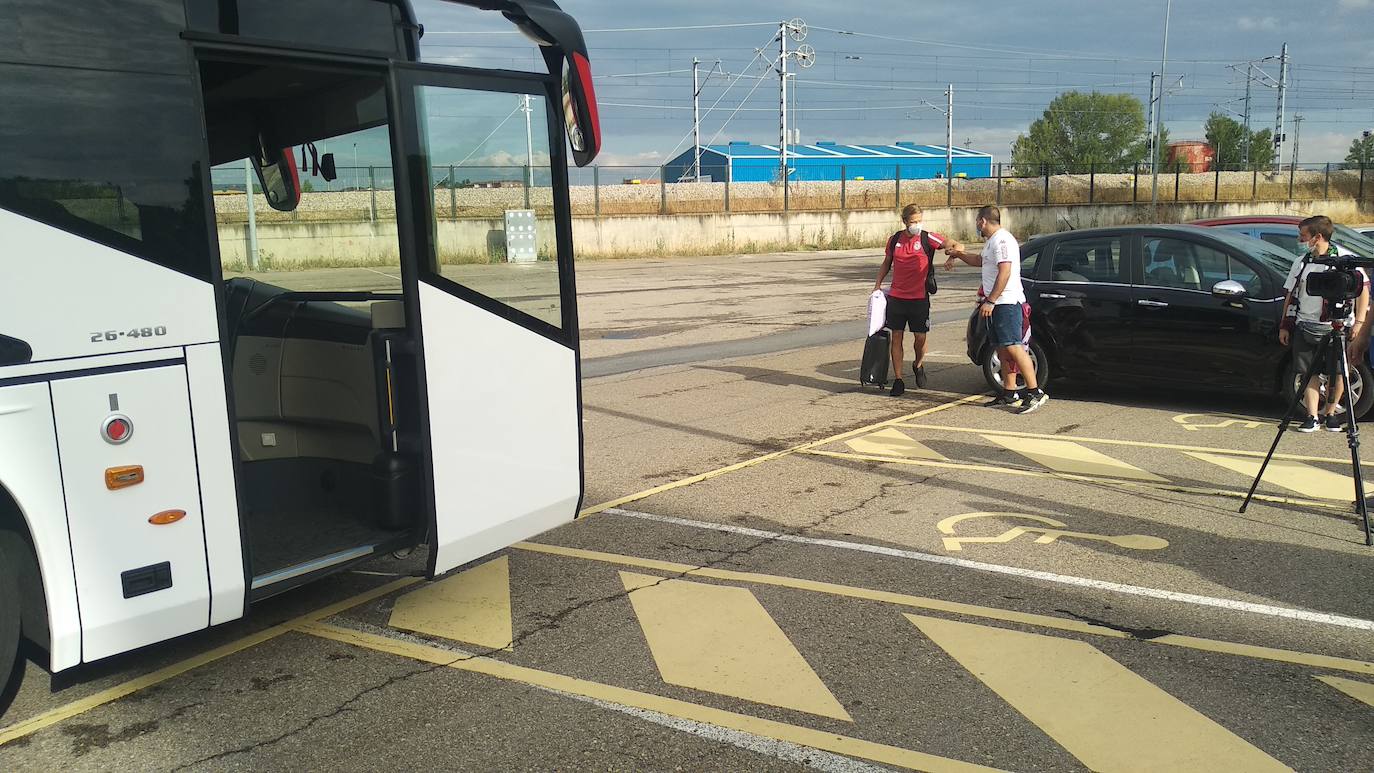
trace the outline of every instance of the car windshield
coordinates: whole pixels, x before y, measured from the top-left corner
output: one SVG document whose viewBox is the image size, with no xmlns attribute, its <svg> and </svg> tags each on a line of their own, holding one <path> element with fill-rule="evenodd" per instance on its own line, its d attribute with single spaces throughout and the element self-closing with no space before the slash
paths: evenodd
<svg viewBox="0 0 1374 773">
<path fill-rule="evenodd" d="M 1336 225 L 1333 240 L 1343 247 L 1364 257 L 1374 258 L 1374 239 L 1344 225 Z"/>
<path fill-rule="evenodd" d="M 1213 236 L 1241 250 L 1247 254 L 1261 261 L 1281 275 L 1286 275 L 1291 268 L 1297 256 L 1262 240 L 1224 229 L 1212 229 Z"/>
</svg>

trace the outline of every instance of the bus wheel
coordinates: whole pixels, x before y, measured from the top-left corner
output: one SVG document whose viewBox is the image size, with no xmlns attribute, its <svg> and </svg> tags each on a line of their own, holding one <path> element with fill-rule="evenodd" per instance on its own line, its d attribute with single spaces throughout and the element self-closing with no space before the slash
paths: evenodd
<svg viewBox="0 0 1374 773">
<path fill-rule="evenodd" d="M 6 554 L 6 532 L 0 532 L 0 715 L 4 714 L 17 693 L 25 671 L 25 660 L 19 657 L 18 648 L 21 631 L 20 598 L 17 574 L 17 559 Z"/>
</svg>

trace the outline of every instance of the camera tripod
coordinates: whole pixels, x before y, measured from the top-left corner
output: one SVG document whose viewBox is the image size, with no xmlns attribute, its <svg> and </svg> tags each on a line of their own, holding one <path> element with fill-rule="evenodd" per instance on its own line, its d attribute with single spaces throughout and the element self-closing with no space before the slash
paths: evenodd
<svg viewBox="0 0 1374 773">
<path fill-rule="evenodd" d="M 1374 533 L 1370 529 L 1367 497 L 1364 487 L 1359 452 L 1360 441 L 1352 391 L 1349 387 L 1349 365 L 1346 342 L 1349 333 L 1343 321 L 1346 311 L 1341 304 L 1336 304 L 1332 315 L 1331 330 L 1323 336 L 1307 371 L 1303 373 L 1278 429 L 1272 444 L 1239 510 L 1242 514 L 1246 511 L 1280 442 L 1290 423 L 1308 385 L 1314 377 L 1324 372 L 1328 375 L 1330 388 L 1334 389 L 1338 377 L 1345 384 L 1344 397 L 1347 423 L 1346 434 L 1351 456 L 1355 494 L 1355 506 L 1361 518 L 1366 546 L 1374 545 Z M 1374 388 L 1372 384 L 1364 384 L 1365 389 Z"/>
</svg>

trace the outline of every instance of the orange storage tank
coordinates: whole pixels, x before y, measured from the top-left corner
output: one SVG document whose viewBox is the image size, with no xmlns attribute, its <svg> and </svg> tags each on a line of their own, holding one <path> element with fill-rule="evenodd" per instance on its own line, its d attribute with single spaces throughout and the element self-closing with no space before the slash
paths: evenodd
<svg viewBox="0 0 1374 773">
<path fill-rule="evenodd" d="M 1172 172 L 1177 164 L 1182 171 L 1194 173 L 1205 173 L 1212 170 L 1212 164 L 1215 158 L 1215 152 L 1209 143 L 1201 141 L 1180 141 L 1170 143 L 1167 149 L 1167 168 Z"/>
</svg>

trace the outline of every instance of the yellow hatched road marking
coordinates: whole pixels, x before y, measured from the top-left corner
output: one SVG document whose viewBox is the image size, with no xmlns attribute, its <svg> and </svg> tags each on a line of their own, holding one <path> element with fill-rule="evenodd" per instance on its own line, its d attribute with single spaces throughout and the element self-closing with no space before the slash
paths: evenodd
<svg viewBox="0 0 1374 773">
<path fill-rule="evenodd" d="M 903 416 L 841 433 L 827 438 L 802 444 L 668 483 L 584 509 L 578 514 L 579 518 L 616 508 L 662 493 L 708 480 L 719 476 L 818 447 L 868 433 L 881 428 L 939 412 L 983 398 L 982 394 L 970 395 Z"/>
<path fill-rule="evenodd" d="M 1072 441 L 1014 437 L 987 434 L 982 437 L 1046 467 L 1060 472 L 1154 482 L 1168 482 L 1164 478 L 1108 456 L 1097 451 Z"/>
<path fill-rule="evenodd" d="M 1289 768 L 1085 642 L 908 614 L 909 620 L 964 667 L 1093 771 L 1285 771 Z"/>
<path fill-rule="evenodd" d="M 1045 470 L 1031 470 L 962 462 L 945 462 L 887 457 L 877 455 L 817 450 L 812 449 L 798 452 L 809 455 L 850 460 L 856 459 L 876 462 L 1000 474 L 1024 477 L 1043 477 L 1055 479 L 1132 488 L 1136 487 L 1198 495 L 1244 498 L 1246 491 L 1235 489 L 1215 489 L 1168 483 L 1157 483 L 1091 476 Z M 1256 493 L 1253 499 L 1257 501 L 1310 507 L 1331 508 L 1335 507 L 1330 500 L 1312 500 Z"/>
<path fill-rule="evenodd" d="M 1075 620 L 942 600 L 899 593 L 782 576 L 720 569 L 539 543 L 524 542 L 513 545 L 513 549 L 651 570 L 665 573 L 781 587 L 949 613 L 1120 639 L 1131 638 L 1129 634 L 1118 630 Z M 1143 640 L 1150 643 L 1335 670 L 1374 676 L 1374 663 L 1332 656 L 1174 634 Z"/>
<path fill-rule="evenodd" d="M 53 725 L 226 657 L 296 630 L 301 624 L 329 617 L 418 582 L 419 578 L 407 577 L 386 584 L 307 614 L 282 624 L 263 630 L 174 664 L 9 726 L 0 729 L 0 746 L 37 732 Z"/>
<path fill-rule="evenodd" d="M 330 640 L 505 680 L 650 711 L 889 765 L 933 773 L 971 773 L 997 769 L 809 728 L 796 726 L 637 691 L 515 665 L 484 657 L 468 656 L 429 646 L 320 623 L 311 623 L 300 627 L 301 632 Z"/>
<path fill-rule="evenodd" d="M 870 453 L 912 458 L 946 461 L 947 458 L 894 428 L 887 428 L 880 431 L 845 441 L 847 446 L 860 453 Z"/>
<path fill-rule="evenodd" d="M 391 627 L 478 645 L 489 648 L 509 649 L 513 639 L 509 577 L 509 558 L 505 555 L 402 596 L 397 600 L 389 621 Z"/>
<path fill-rule="evenodd" d="M 1318 676 L 1317 679 L 1355 699 L 1374 708 L 1374 684 L 1330 676 Z"/>
<path fill-rule="evenodd" d="M 621 571 L 620 575 L 659 671 L 667 683 L 847 721 L 853 720 L 749 589 L 683 581 Z"/>
<path fill-rule="evenodd" d="M 1353 478 L 1336 472 L 1289 460 L 1273 459 L 1265 471 L 1264 480 L 1308 497 L 1347 502 L 1356 500 Z M 1235 458 L 1219 454 L 1188 452 L 1188 456 L 1253 478 L 1260 471 L 1261 460 Z M 1366 484 L 1366 492 L 1371 489 Z"/>
<path fill-rule="evenodd" d="M 897 420 L 890 425 L 899 427 L 942 432 L 1060 440 L 1067 439 L 1080 443 L 1097 444 L 1184 451 L 1213 452 L 1236 456 L 1242 456 L 1264 458 L 1266 451 L 1253 451 L 1129 440 L 1059 435 L 936 425 L 914 424 Z M 1331 458 L 1275 453 L 1274 459 L 1350 465 L 1350 458 Z M 1363 462 L 1362 466 L 1374 466 L 1374 462 Z"/>
</svg>

